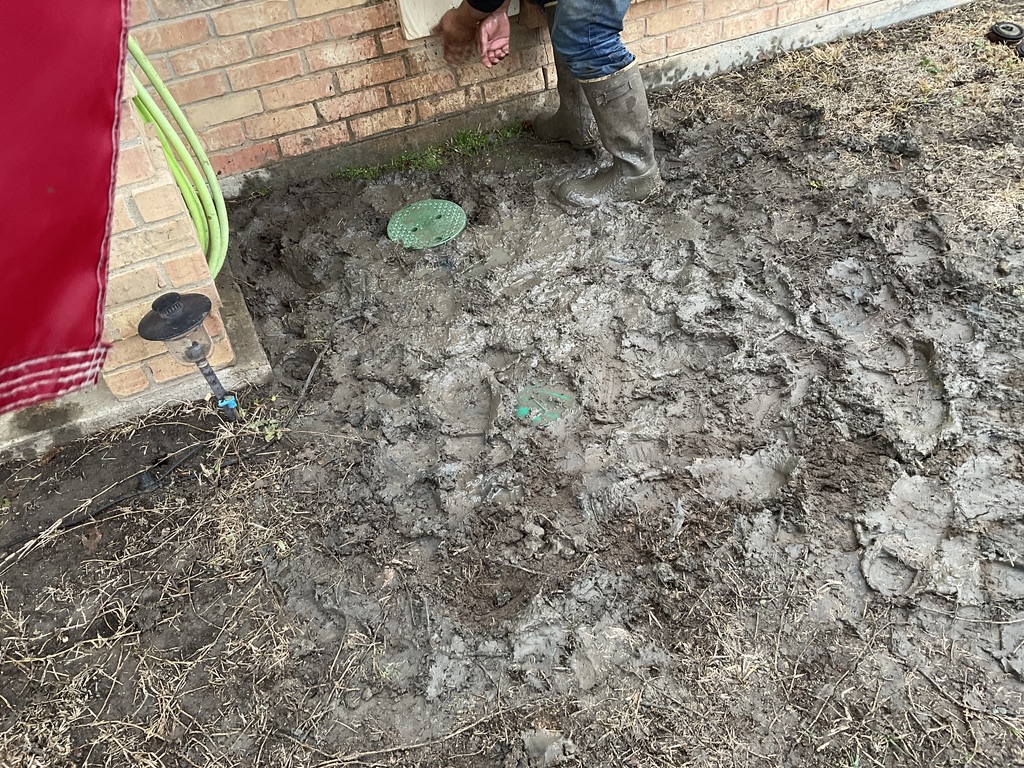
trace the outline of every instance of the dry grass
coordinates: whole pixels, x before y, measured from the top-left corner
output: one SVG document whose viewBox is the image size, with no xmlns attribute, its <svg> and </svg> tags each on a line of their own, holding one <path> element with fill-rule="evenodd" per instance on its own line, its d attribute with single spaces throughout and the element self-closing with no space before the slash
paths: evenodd
<svg viewBox="0 0 1024 768">
<path fill-rule="evenodd" d="M 1020 82 L 1024 81 L 1024 61 L 1009 46 L 993 45 L 984 38 L 989 26 L 1007 15 L 997 2 L 950 12 L 906 28 L 875 32 L 863 37 L 787 54 L 759 68 L 698 83 L 668 102 L 686 114 L 748 126 L 763 125 L 787 101 L 795 112 L 813 110 L 816 134 L 828 140 L 850 135 L 874 146 L 882 136 L 909 137 L 925 147 L 921 193 L 929 197 L 937 213 L 963 226 L 1008 230 L 1024 216 L 1024 147 L 1008 142 L 992 153 L 990 140 L 1001 129 L 1018 121 L 1021 108 Z M 864 175 L 879 159 L 867 153 L 843 152 L 814 184 L 826 189 L 840 188 L 846 179 Z M 792 146 L 791 133 L 767 131 L 775 140 L 764 151 L 779 151 Z M 903 161 L 896 155 L 888 160 L 898 167 Z"/>
</svg>

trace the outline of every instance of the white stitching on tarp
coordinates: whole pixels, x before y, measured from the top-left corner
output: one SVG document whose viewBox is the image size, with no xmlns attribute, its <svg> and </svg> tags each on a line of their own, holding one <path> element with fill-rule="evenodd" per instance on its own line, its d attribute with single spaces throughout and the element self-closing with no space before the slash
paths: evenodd
<svg viewBox="0 0 1024 768">
<path fill-rule="evenodd" d="M 72 363 L 26 374 L 14 380 L 4 382 L 0 388 L 0 398 L 4 399 L 14 397 L 17 392 L 25 390 L 42 388 L 47 382 L 58 384 L 85 376 L 97 376 L 102 368 L 106 350 L 102 347 L 98 347 L 91 351 L 91 357 L 83 362 Z M 48 359 L 57 358 L 61 356 L 52 356 Z"/>
</svg>

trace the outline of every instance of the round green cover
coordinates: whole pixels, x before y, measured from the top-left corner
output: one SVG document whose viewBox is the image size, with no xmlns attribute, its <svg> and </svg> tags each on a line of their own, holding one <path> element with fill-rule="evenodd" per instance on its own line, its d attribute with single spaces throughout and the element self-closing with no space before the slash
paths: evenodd
<svg viewBox="0 0 1024 768">
<path fill-rule="evenodd" d="M 466 214 L 460 206 L 450 201 L 438 199 L 428 199 L 412 203 L 396 212 L 389 221 L 387 232 L 389 238 L 400 243 L 408 248 L 416 250 L 436 246 L 446 242 L 458 235 L 466 226 Z"/>
<path fill-rule="evenodd" d="M 557 420 L 574 404 L 575 398 L 570 394 L 556 387 L 544 386 L 528 386 L 521 390 L 517 397 L 517 406 L 516 414 L 519 419 L 533 425 L 538 426 Z"/>
</svg>

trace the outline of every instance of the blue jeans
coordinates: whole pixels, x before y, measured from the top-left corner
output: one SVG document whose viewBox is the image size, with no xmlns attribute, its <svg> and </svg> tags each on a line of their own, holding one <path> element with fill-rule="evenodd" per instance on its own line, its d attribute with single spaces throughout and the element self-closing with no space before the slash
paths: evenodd
<svg viewBox="0 0 1024 768">
<path fill-rule="evenodd" d="M 624 17 L 631 0 L 557 0 L 554 21 L 551 31 L 552 46 L 563 58 L 572 74 L 579 80 L 591 80 L 605 77 L 621 70 L 634 61 L 634 57 L 626 48 L 621 39 Z M 537 4 L 543 6 L 552 4 L 550 0 L 531 0 Z"/>
</svg>

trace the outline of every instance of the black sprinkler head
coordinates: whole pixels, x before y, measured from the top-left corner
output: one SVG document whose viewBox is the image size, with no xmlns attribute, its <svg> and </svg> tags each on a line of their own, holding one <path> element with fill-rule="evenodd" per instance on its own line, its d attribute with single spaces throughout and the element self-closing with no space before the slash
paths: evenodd
<svg viewBox="0 0 1024 768">
<path fill-rule="evenodd" d="M 987 35 L 988 40 L 995 43 L 999 43 L 1014 46 L 1024 40 L 1024 27 L 1013 22 L 1007 21 L 1002 21 L 992 25 Z"/>
</svg>

